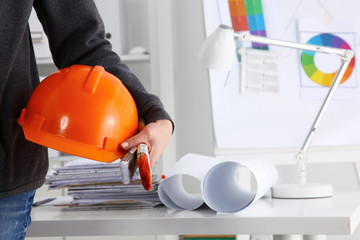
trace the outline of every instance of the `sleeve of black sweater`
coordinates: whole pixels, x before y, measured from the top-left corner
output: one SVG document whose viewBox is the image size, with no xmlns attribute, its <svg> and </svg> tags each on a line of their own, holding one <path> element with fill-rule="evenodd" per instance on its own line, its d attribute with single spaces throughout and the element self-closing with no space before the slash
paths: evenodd
<svg viewBox="0 0 360 240">
<path fill-rule="evenodd" d="M 119 78 L 134 98 L 138 111 L 139 116 L 145 119 L 146 123 L 153 122 L 160 119 L 171 119 L 168 113 L 164 110 L 164 106 L 158 97 L 152 94 L 148 93 L 139 80 L 120 59 L 120 58 L 112 49 L 111 45 L 105 38 L 105 34 L 104 25 L 95 5 L 92 0 L 34 0 L 34 7 L 39 18 L 48 37 L 50 48 L 53 58 L 55 64 L 59 69 L 73 65 L 78 64 L 93 66 L 98 65 L 102 66 L 109 72 Z"/>
</svg>

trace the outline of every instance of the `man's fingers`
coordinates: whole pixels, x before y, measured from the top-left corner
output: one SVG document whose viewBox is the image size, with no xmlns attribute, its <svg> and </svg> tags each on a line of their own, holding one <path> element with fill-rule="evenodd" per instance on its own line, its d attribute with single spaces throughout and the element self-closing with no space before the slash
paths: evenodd
<svg viewBox="0 0 360 240">
<path fill-rule="evenodd" d="M 160 154 L 156 152 L 152 151 L 153 152 L 149 152 L 150 161 L 151 165 L 151 167 L 154 167 L 158 159 Z"/>
<path fill-rule="evenodd" d="M 163 119 L 165 120 L 157 120 L 156 122 L 152 122 L 146 125 L 143 130 L 136 135 L 130 138 L 125 140 L 121 145 L 124 150 L 128 150 L 132 148 L 137 146 L 138 144 L 143 143 L 147 145 L 148 147 L 150 158 L 152 168 L 155 164 L 169 141 L 170 140 L 173 128 L 172 122 L 169 120 Z"/>
<path fill-rule="evenodd" d="M 121 142 L 121 147 L 125 150 L 131 149 L 132 147 L 136 147 L 138 144 L 143 143 L 147 144 L 147 142 L 144 137 L 142 133 L 141 132 L 127 139 L 122 143 Z"/>
</svg>

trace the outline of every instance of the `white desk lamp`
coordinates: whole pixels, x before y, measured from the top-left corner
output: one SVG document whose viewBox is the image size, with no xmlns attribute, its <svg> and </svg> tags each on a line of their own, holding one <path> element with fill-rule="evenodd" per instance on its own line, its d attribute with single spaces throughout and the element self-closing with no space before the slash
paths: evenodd
<svg viewBox="0 0 360 240">
<path fill-rule="evenodd" d="M 330 54 L 337 55 L 342 59 L 341 65 L 330 87 L 326 97 L 306 137 L 302 146 L 295 157 L 297 165 L 296 180 L 296 184 L 280 184 L 273 187 L 272 194 L 274 198 L 312 198 L 331 197 L 333 194 L 333 189 L 331 185 L 327 184 L 314 184 L 306 183 L 306 166 L 307 164 L 305 154 L 309 150 L 312 140 L 314 134 L 336 89 L 339 85 L 354 54 L 352 50 L 327 47 L 322 46 L 277 40 L 258 36 L 254 36 L 247 33 L 235 33 L 233 29 L 226 25 L 220 25 L 205 41 L 200 51 L 199 57 L 199 61 L 208 67 L 220 71 L 229 71 L 232 67 L 236 49 L 234 40 L 237 39 L 244 42 L 251 42 L 285 47 Z"/>
</svg>

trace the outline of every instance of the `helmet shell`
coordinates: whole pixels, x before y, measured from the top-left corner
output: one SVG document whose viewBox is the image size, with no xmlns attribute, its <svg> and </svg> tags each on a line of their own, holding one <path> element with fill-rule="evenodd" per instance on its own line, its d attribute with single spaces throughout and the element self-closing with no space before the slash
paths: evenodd
<svg viewBox="0 0 360 240">
<path fill-rule="evenodd" d="M 73 66 L 62 69 L 50 75 L 39 84 L 31 96 L 26 108 L 22 109 L 18 123 L 22 126 L 26 139 L 44 146 L 74 155 L 103 162 L 111 162 L 123 156 L 126 152 L 119 147 L 123 141 L 137 133 L 138 127 L 138 115 L 135 103 L 130 93 L 118 78 L 107 72 L 100 66 L 93 67 L 81 65 L 73 65 Z"/>
</svg>

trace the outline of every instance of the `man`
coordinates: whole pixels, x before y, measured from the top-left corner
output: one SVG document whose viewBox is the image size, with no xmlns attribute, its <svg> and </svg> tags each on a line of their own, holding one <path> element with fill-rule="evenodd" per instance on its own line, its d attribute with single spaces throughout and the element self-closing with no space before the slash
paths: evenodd
<svg viewBox="0 0 360 240">
<path fill-rule="evenodd" d="M 101 65 L 109 72 L 119 78 L 131 93 L 137 106 L 139 117 L 143 118 L 147 125 L 140 133 L 122 143 L 122 147 L 127 150 L 141 142 L 145 143 L 149 146 L 151 162 L 153 166 L 170 139 L 173 129 L 173 125 L 169 115 L 165 111 L 159 98 L 148 93 L 137 78 L 111 49 L 111 45 L 104 37 L 104 25 L 92 0 L 32 0 L 1 0 L 0 5 L 0 120 L 0 239 L 6 240 L 23 239 L 30 222 L 30 213 L 35 190 L 43 184 L 48 168 L 47 149 L 25 139 L 21 128 L 16 121 L 29 99 L 32 92 L 38 84 L 39 80 L 34 53 L 31 40 L 28 20 L 33 5 L 49 39 L 49 43 L 54 62 L 59 69 L 76 64 L 93 66 Z"/>
</svg>

